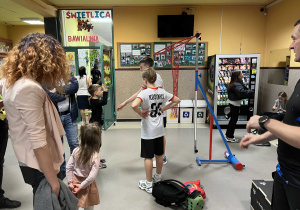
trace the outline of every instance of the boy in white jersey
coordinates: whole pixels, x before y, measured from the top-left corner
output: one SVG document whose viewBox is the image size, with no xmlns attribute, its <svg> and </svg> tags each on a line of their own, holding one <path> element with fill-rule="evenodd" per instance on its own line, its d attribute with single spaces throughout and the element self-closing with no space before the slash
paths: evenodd
<svg viewBox="0 0 300 210">
<path fill-rule="evenodd" d="M 137 96 L 142 90 L 147 89 L 147 87 L 143 85 L 142 86 L 135 94 L 134 94 L 123 102 L 117 107 L 117 111 L 119 111 L 129 103 L 135 100 Z M 153 67 L 154 63 L 153 59 L 150 57 L 146 57 L 140 61 L 140 70 L 143 71 L 152 67 Z M 162 79 L 160 75 L 157 72 L 156 74 L 156 78 L 157 76 L 155 83 L 154 82 L 155 87 L 162 88 L 164 88 L 164 84 Z M 163 115 L 164 128 L 165 126 L 166 128 L 166 119 L 167 117 L 165 112 Z M 163 164 L 165 164 L 167 163 L 167 159 L 164 155 Z M 164 135 L 164 150 L 166 147 L 166 138 Z M 153 167 L 155 168 L 156 166 L 155 161 L 153 161 Z M 165 105 L 164 103 L 163 105 Z"/>
<path fill-rule="evenodd" d="M 142 75 L 143 81 L 143 86 L 148 88 L 139 93 L 137 97 L 133 102 L 132 105 L 133 110 L 139 114 L 142 118 L 141 137 L 141 157 L 146 159 L 144 160 L 146 175 L 146 180 L 140 180 L 139 185 L 140 189 L 147 191 L 148 193 L 152 193 L 152 174 L 153 162 L 152 160 L 155 154 L 156 162 L 156 173 L 153 177 L 154 181 L 160 181 L 163 163 L 164 145 L 164 137 L 163 112 L 170 108 L 174 107 L 180 102 L 179 98 L 167 92 L 161 88 L 155 87 L 154 83 L 156 80 L 157 75 L 154 69 L 150 67 L 150 69 L 143 71 Z M 167 101 L 171 101 L 172 102 L 165 106 L 164 105 Z M 140 104 L 142 104 L 142 109 L 139 109 Z"/>
</svg>

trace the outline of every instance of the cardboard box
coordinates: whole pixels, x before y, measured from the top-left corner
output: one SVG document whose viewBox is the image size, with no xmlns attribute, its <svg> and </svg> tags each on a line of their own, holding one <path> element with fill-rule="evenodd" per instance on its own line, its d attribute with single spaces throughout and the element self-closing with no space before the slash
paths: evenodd
<svg viewBox="0 0 300 210">
<path fill-rule="evenodd" d="M 271 210 L 272 193 L 273 187 L 273 180 L 252 180 L 251 197 L 251 204 L 250 202 L 251 209 L 258 210 Z"/>
</svg>

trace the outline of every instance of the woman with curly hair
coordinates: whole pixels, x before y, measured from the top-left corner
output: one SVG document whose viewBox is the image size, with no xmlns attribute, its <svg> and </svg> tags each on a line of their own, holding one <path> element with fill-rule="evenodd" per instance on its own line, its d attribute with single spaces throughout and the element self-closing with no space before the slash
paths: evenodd
<svg viewBox="0 0 300 210">
<path fill-rule="evenodd" d="M 0 94 L 2 94 L 9 125 L 11 140 L 15 154 L 18 160 L 25 183 L 32 185 L 34 194 L 38 187 L 41 180 L 46 178 L 54 193 L 58 196 L 60 189 L 60 184 L 57 177 L 60 170 L 60 166 L 64 160 L 63 156 L 64 150 L 62 143 L 61 138 L 65 133 L 58 114 L 55 107 L 41 85 L 42 84 L 52 89 L 62 87 L 62 84 L 68 84 L 70 77 L 70 72 L 68 67 L 65 53 L 59 42 L 52 37 L 41 33 L 33 33 L 23 37 L 19 43 L 8 53 L 8 57 L 4 59 L 1 67 Z"/>
</svg>

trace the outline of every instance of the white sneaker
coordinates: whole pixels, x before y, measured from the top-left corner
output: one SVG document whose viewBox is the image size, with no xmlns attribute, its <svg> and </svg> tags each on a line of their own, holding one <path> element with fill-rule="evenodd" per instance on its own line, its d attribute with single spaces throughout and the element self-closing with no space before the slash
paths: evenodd
<svg viewBox="0 0 300 210">
<path fill-rule="evenodd" d="M 153 179 L 154 184 L 155 183 L 161 181 L 162 180 L 162 176 L 161 175 L 159 176 L 158 174 L 154 174 Z"/>
<path fill-rule="evenodd" d="M 146 180 L 140 180 L 138 184 L 139 188 L 146 191 L 146 192 L 151 193 L 152 193 L 152 183 L 150 183 Z"/>
</svg>

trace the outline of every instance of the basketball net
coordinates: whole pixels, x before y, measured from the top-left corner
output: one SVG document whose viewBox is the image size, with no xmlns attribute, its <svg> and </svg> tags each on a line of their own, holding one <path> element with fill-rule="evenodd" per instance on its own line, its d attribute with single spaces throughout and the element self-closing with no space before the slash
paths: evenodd
<svg viewBox="0 0 300 210">
<path fill-rule="evenodd" d="M 178 96 L 178 86 L 179 68 L 180 62 L 182 55 L 183 57 L 183 52 L 185 49 L 186 44 L 192 40 L 197 35 L 190 37 L 188 37 L 170 45 L 155 53 L 154 52 L 154 56 L 158 55 L 165 54 L 169 64 L 170 62 L 171 64 L 172 75 L 173 81 L 173 95 Z M 171 114 L 171 118 L 175 118 L 174 119 L 178 117 L 178 107 L 173 107 L 172 110 Z"/>
</svg>

